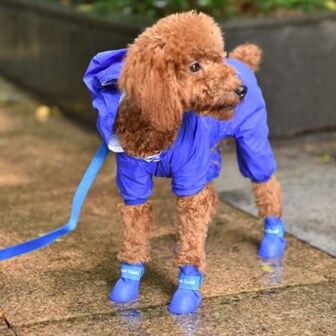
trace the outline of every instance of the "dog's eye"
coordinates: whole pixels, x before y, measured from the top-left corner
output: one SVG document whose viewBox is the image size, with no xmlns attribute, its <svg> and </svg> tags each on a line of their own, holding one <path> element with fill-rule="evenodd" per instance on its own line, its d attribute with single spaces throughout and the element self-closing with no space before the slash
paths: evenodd
<svg viewBox="0 0 336 336">
<path fill-rule="evenodd" d="M 190 67 L 190 71 L 193 72 L 198 72 L 201 68 L 200 64 L 198 63 L 193 63 Z"/>
</svg>

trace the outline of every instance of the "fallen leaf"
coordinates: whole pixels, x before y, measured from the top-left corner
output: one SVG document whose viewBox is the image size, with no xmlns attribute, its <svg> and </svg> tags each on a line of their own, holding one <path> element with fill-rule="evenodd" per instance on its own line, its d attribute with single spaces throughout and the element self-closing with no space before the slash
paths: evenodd
<svg viewBox="0 0 336 336">
<path fill-rule="evenodd" d="M 50 107 L 49 107 L 45 105 L 41 105 L 36 109 L 35 114 L 35 116 L 37 120 L 41 122 L 45 122 L 49 119 L 51 115 L 51 111 Z"/>
<path fill-rule="evenodd" d="M 328 154 L 327 154 L 317 157 L 317 161 L 324 163 L 329 163 L 331 160 L 331 156 Z"/>
<path fill-rule="evenodd" d="M 263 265 L 262 268 L 262 270 L 268 273 L 273 273 L 274 272 L 271 266 L 267 265 Z"/>
</svg>

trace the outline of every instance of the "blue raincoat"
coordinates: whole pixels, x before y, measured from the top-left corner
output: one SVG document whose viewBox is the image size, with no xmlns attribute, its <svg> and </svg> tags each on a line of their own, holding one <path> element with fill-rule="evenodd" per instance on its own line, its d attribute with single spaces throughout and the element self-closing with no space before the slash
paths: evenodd
<svg viewBox="0 0 336 336">
<path fill-rule="evenodd" d="M 260 183 L 268 181 L 277 166 L 268 139 L 268 129 L 265 102 L 253 71 L 240 61 L 233 59 L 229 59 L 225 62 L 234 67 L 239 77 L 248 89 L 246 96 L 240 104 L 236 106 L 234 118 L 229 121 L 219 121 L 211 117 L 200 116 L 190 111 L 184 113 L 182 124 L 176 140 L 170 148 L 156 156 L 145 159 L 130 156 L 123 152 L 116 153 L 117 165 L 117 175 L 116 180 L 125 204 L 132 205 L 144 203 L 152 192 L 152 176 L 172 178 L 172 191 L 179 196 L 186 196 L 193 195 L 201 191 L 207 183 L 218 176 L 221 166 L 221 159 L 218 147 L 215 151 L 213 147 L 222 139 L 228 137 L 234 137 L 236 141 L 237 155 L 240 170 L 243 176 L 250 179 L 254 182 Z M 84 76 L 84 80 L 93 98 L 93 107 L 98 111 L 97 127 L 105 143 L 111 148 L 111 138 L 114 139 L 113 128 L 121 97 L 117 87 L 117 82 L 123 66 L 123 62 L 127 49 L 108 51 L 97 54 L 92 60 Z"/>
</svg>

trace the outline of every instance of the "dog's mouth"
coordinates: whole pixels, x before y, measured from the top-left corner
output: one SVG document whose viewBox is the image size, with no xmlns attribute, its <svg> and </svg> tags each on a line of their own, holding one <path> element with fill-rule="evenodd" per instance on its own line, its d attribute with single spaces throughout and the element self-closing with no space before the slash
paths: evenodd
<svg viewBox="0 0 336 336">
<path fill-rule="evenodd" d="M 236 94 L 226 94 L 221 95 L 219 99 L 213 100 L 207 104 L 200 104 L 198 100 L 192 101 L 189 106 L 196 113 L 203 116 L 210 116 L 219 120 L 223 121 L 232 119 L 236 107 L 241 101 Z"/>
<path fill-rule="evenodd" d="M 197 112 L 201 115 L 204 116 L 210 116 L 222 121 L 229 120 L 233 117 L 235 109 L 237 105 L 236 103 L 232 104 L 220 104 L 205 106 Z"/>
<path fill-rule="evenodd" d="M 222 112 L 234 110 L 237 104 L 228 104 L 230 105 L 224 104 L 226 105 L 216 105 L 212 107 L 210 107 L 209 111 L 218 112 Z"/>
<path fill-rule="evenodd" d="M 196 106 L 198 105 L 197 103 L 193 103 L 191 104 L 192 108 L 193 109 L 197 112 L 201 114 L 212 111 L 212 112 L 216 112 L 230 110 L 235 109 L 235 108 L 239 102 L 235 102 L 230 104 L 228 103 L 222 103 L 205 105 L 201 106 Z"/>
</svg>

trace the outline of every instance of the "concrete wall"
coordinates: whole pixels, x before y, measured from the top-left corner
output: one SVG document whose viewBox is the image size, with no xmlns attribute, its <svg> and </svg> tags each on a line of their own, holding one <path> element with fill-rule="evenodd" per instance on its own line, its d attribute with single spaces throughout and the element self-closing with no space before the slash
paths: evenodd
<svg viewBox="0 0 336 336">
<path fill-rule="evenodd" d="M 88 93 L 82 82 L 82 77 L 91 58 L 99 51 L 122 48 L 134 39 L 144 28 L 146 24 L 105 21 L 88 17 L 65 9 L 56 8 L 45 5 L 35 5 L 29 1 L 19 0 L 0 0 L 0 74 L 4 75 L 51 103 L 59 106 L 64 110 L 94 124 L 96 114 L 92 110 Z M 314 16 L 276 20 L 263 20 L 243 21 L 222 25 L 228 50 L 245 41 L 258 43 L 264 49 L 264 58 L 262 69 L 258 75 L 268 106 L 270 130 L 272 136 L 294 134 L 300 132 L 336 127 L 336 96 L 335 92 L 336 81 L 336 14 L 319 14 Z"/>
<path fill-rule="evenodd" d="M 267 20 L 246 22 L 243 24 L 224 27 L 227 44 L 229 48 L 245 41 L 254 42 L 261 46 L 264 52 L 264 58 L 261 70 L 258 76 L 268 106 L 269 124 L 273 135 L 294 134 L 300 132 L 332 128 L 336 127 L 336 18 L 335 14 L 322 14 L 312 16 L 280 20 L 280 21 Z"/>
<path fill-rule="evenodd" d="M 115 24 L 88 18 L 68 10 L 64 10 L 45 5 L 35 5 L 25 1 L 15 1 L 0 0 L 0 73 L 51 103 L 58 105 L 65 111 L 79 116 L 90 123 L 95 124 L 96 115 L 91 106 L 90 96 L 82 80 L 83 75 L 92 57 L 100 51 L 123 48 L 137 36 L 143 29 L 138 25 L 126 24 Z"/>
</svg>

